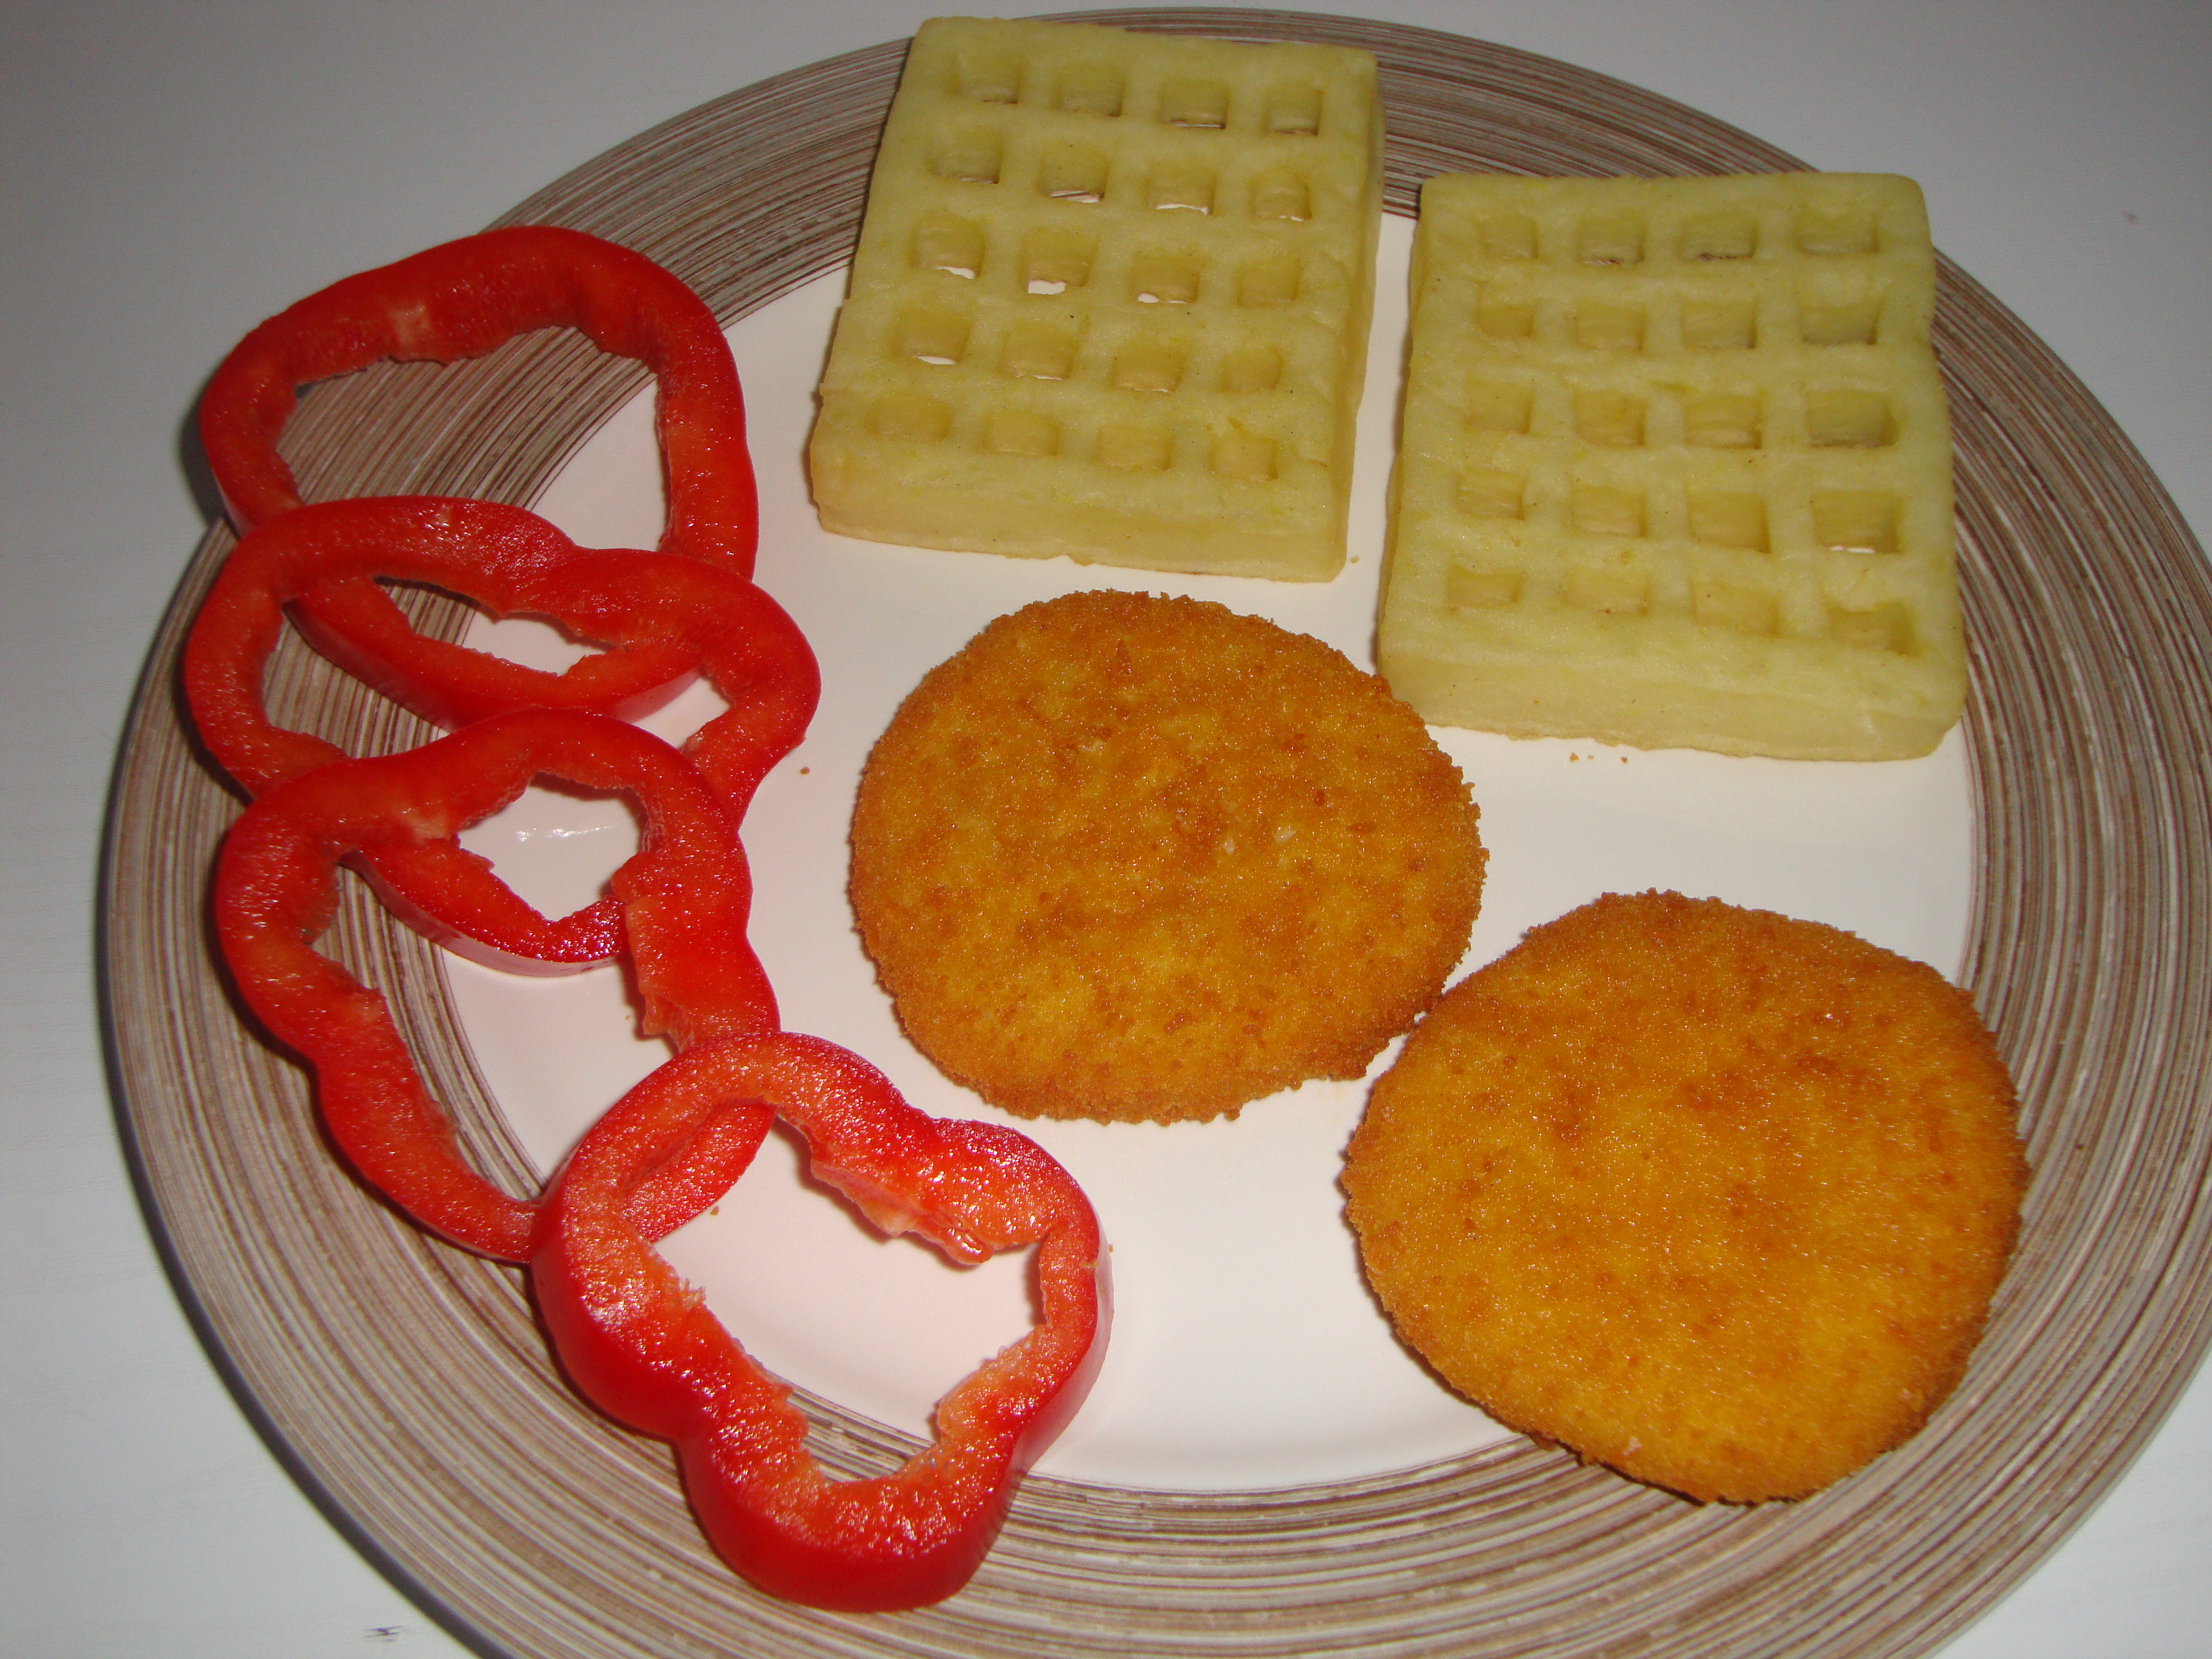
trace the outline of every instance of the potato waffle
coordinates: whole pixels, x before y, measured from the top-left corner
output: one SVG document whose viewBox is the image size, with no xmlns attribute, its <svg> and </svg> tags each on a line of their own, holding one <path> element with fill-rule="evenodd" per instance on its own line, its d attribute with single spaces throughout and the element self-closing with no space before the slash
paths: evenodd
<svg viewBox="0 0 2212 1659">
<path fill-rule="evenodd" d="M 1658 180 L 1444 176 L 1426 184 L 1414 254 L 1413 341 L 1377 655 L 1385 678 L 1432 724 L 1799 758 L 1884 759 L 1928 752 L 1963 708 L 1964 655 L 1954 561 L 1948 413 L 1930 338 L 1935 261 L 1918 187 L 1901 177 L 1807 173 Z"/>
<path fill-rule="evenodd" d="M 1347 49 L 1183 40 L 1089 26 L 936 19 L 917 33 L 882 139 L 850 284 L 825 373 L 809 462 L 823 526 L 866 539 L 1180 571 L 1324 580 L 1341 568 L 1356 409 L 1362 385 L 1380 204 L 1381 127 L 1374 59 Z"/>
</svg>

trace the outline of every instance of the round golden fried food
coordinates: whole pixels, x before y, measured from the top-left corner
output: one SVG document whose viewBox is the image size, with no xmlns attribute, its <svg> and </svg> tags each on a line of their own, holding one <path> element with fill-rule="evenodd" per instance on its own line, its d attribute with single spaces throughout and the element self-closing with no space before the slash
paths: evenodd
<svg viewBox="0 0 2212 1659">
<path fill-rule="evenodd" d="M 1343 1181 L 1368 1278 L 1403 1339 L 1453 1387 L 1504 1423 L 1638 1479 L 1703 1501 L 1752 1502 L 1810 1494 L 1911 1436 L 1959 1381 L 2014 1244 L 2024 1176 L 2011 1083 L 1968 999 L 1932 969 L 1821 924 L 1656 892 L 1601 899 L 1528 933 L 1522 945 L 1455 987 L 1407 1040 L 1350 1142 Z"/>
<path fill-rule="evenodd" d="M 853 827 L 850 892 L 862 939 L 907 1034 L 949 1077 L 1020 1115 L 1156 1121 L 1212 1118 L 1311 1078 L 1353 1079 L 1433 1000 L 1464 951 L 1479 904 L 1484 862 L 1474 808 L 1457 771 L 1411 710 L 1328 645 L 1208 602 L 1097 591 L 1038 604 L 997 621 L 922 680 L 875 747 L 862 777 Z"/>
</svg>

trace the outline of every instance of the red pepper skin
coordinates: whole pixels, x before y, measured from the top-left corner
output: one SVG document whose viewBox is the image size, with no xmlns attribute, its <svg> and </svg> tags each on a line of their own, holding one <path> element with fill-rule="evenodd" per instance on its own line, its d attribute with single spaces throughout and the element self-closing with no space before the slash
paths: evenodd
<svg viewBox="0 0 2212 1659">
<path fill-rule="evenodd" d="M 495 615 L 533 614 L 612 647 L 556 675 L 398 628 L 364 653 L 339 635 L 342 665 L 435 723 L 451 727 L 527 708 L 566 708 L 626 715 L 702 670 L 731 707 L 687 742 L 686 750 L 740 818 L 763 775 L 802 738 L 819 696 L 818 667 L 796 624 L 757 587 L 730 569 L 674 555 L 580 548 L 545 521 L 520 508 L 456 499 L 403 497 L 337 501 L 295 508 L 249 533 L 227 560 L 186 641 L 182 679 L 198 733 L 221 765 L 252 793 L 344 757 L 324 739 L 274 726 L 261 699 L 262 672 L 281 633 L 285 605 L 332 585 L 381 576 L 434 585 L 471 599 Z M 417 927 L 465 953 L 523 971 L 559 971 L 609 957 L 621 945 L 619 919 L 608 900 L 550 923 L 524 904 L 474 856 L 444 843 L 419 848 L 384 848 L 369 859 L 392 907 Z"/>
<path fill-rule="evenodd" d="M 298 387 L 388 360 L 447 362 L 484 355 L 521 332 L 559 325 L 580 330 L 604 351 L 643 362 L 657 377 L 656 422 L 668 507 L 660 550 L 705 559 L 750 576 L 757 544 L 757 504 L 738 381 L 726 340 L 710 310 L 685 283 L 641 254 L 583 233 L 552 227 L 515 227 L 465 238 L 341 280 L 259 325 L 225 358 L 204 392 L 198 417 L 201 443 L 228 510 L 241 533 L 301 505 L 297 483 L 275 446 L 296 406 Z M 366 649 L 375 638 L 408 630 L 403 616 L 381 591 L 365 580 L 329 585 L 301 597 L 299 606 L 322 645 L 349 638 Z"/>
<path fill-rule="evenodd" d="M 994 1125 L 930 1118 L 911 1108 L 866 1061 L 817 1038 L 777 1032 L 690 1048 L 644 1079 L 582 1139 L 548 1195 L 531 1269 L 540 1313 L 567 1373 L 588 1398 L 623 1423 L 676 1443 L 690 1498 L 712 1543 L 734 1569 L 763 1590 L 812 1607 L 854 1612 L 911 1608 L 942 1600 L 965 1585 L 1000 1530 L 1014 1483 L 1077 1409 L 1103 1356 L 1109 1309 L 1106 1254 L 1092 1209 L 1066 1171 L 1026 1137 Z M 918 1231 L 963 1262 L 1036 1243 L 1042 1322 L 957 1386 L 938 1407 L 936 1443 L 885 1478 L 831 1480 L 805 1449 L 806 1424 L 783 1385 L 758 1367 L 641 1233 L 628 1207 L 637 1182 L 719 1117 L 763 1102 L 807 1138 L 815 1176 L 841 1190 L 886 1232 Z"/>
<path fill-rule="evenodd" d="M 505 1261 L 522 1261 L 530 1250 L 538 1206 L 503 1194 L 465 1163 L 445 1113 L 429 1098 L 383 1000 L 311 945 L 335 914 L 337 864 L 357 851 L 374 860 L 386 848 L 441 844 L 510 800 L 537 775 L 631 794 L 643 811 L 641 846 L 611 880 L 634 961 L 645 1035 L 665 1035 L 680 1047 L 776 1027 L 774 993 L 744 938 L 751 886 L 732 819 L 714 793 L 678 752 L 635 727 L 600 715 L 537 710 L 497 717 L 412 751 L 316 767 L 264 794 L 231 829 L 218 861 L 212 910 L 219 944 L 240 994 L 270 1033 L 304 1058 L 315 1077 L 319 1105 L 333 1139 L 362 1176 L 410 1217 L 459 1245 Z M 713 1199 L 744 1138 L 722 1129 L 642 1186 L 643 1225 L 663 1233 Z"/>
</svg>

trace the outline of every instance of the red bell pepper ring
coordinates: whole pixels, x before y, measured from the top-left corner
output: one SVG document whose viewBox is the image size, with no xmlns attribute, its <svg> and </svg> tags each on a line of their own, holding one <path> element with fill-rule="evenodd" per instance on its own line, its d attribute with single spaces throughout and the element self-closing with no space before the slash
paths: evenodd
<svg viewBox="0 0 2212 1659">
<path fill-rule="evenodd" d="M 530 1249 L 538 1206 L 501 1192 L 465 1162 L 447 1116 L 430 1098 L 380 996 L 312 946 L 336 911 L 336 866 L 357 851 L 374 861 L 386 848 L 441 844 L 514 799 L 535 775 L 551 775 L 588 788 L 624 791 L 638 803 L 643 820 L 640 849 L 611 878 L 634 963 L 644 1034 L 665 1036 L 680 1047 L 776 1027 L 774 994 L 744 936 L 751 885 L 732 820 L 714 790 L 676 750 L 635 727 L 600 715 L 532 710 L 490 719 L 415 750 L 317 767 L 273 789 L 249 807 L 227 836 L 217 866 L 213 909 L 219 945 L 241 996 L 274 1037 L 301 1055 L 314 1074 L 319 1109 L 336 1144 L 365 1179 L 414 1219 L 463 1247 L 505 1261 L 522 1261 Z M 722 1129 L 644 1188 L 644 1224 L 665 1231 L 720 1193 L 741 1137 Z"/>
<path fill-rule="evenodd" d="M 443 498 L 400 496 L 300 507 L 254 530 L 232 551 L 201 610 L 184 652 L 183 682 L 197 728 L 216 760 L 254 794 L 344 756 L 325 739 L 276 727 L 267 715 L 260 684 L 288 604 L 331 584 L 381 576 L 434 585 L 468 598 L 496 615 L 538 615 L 615 648 L 552 674 L 421 635 L 405 625 L 373 635 L 368 653 L 342 637 L 332 645 L 344 665 L 434 723 L 450 727 L 533 706 L 627 714 L 668 681 L 702 671 L 731 707 L 692 737 L 685 749 L 740 819 L 762 776 L 803 737 L 819 695 L 819 671 L 799 629 L 762 590 L 729 569 L 673 555 L 580 548 L 545 521 L 519 507 Z M 425 931 L 466 953 L 535 971 L 584 965 L 615 953 L 620 926 L 610 901 L 550 923 L 521 902 L 478 860 L 442 845 L 381 850 L 372 860 L 394 908 Z"/>
<path fill-rule="evenodd" d="M 525 331 L 559 325 L 580 330 L 604 351 L 643 362 L 657 378 L 656 421 L 667 503 L 661 550 L 706 559 L 750 576 L 757 540 L 757 507 L 739 385 L 726 342 L 709 308 L 683 282 L 641 254 L 580 232 L 551 227 L 517 227 L 473 235 L 341 280 L 255 327 L 217 368 L 200 401 L 200 441 L 228 509 L 241 534 L 302 504 L 297 483 L 276 447 L 303 386 L 389 360 L 447 362 L 481 356 Z M 407 626 L 390 599 L 366 580 L 331 585 L 301 599 L 320 635 L 366 641 Z"/>
<path fill-rule="evenodd" d="M 540 1313 L 568 1376 L 588 1398 L 622 1422 L 676 1443 L 690 1501 L 715 1549 L 757 1588 L 809 1606 L 847 1611 L 892 1611 L 939 1601 L 966 1583 L 1000 1531 L 1015 1482 L 1075 1412 L 1103 1357 L 1109 1305 L 1107 1257 L 1092 1208 L 1066 1171 L 1027 1137 L 995 1125 L 931 1118 L 908 1105 L 882 1075 L 859 1057 L 817 1038 L 778 1032 L 688 1048 L 643 1080 L 580 1141 L 549 1194 L 531 1269 Z M 1036 1243 L 1042 1322 L 955 1388 L 936 1408 L 936 1442 L 887 1477 L 833 1480 L 805 1451 L 806 1423 L 783 1384 L 762 1370 L 644 1237 L 631 1208 L 640 1180 L 690 1146 L 722 1115 L 764 1102 L 808 1139 L 814 1175 L 846 1194 L 885 1232 L 918 1231 L 963 1262 Z"/>
<path fill-rule="evenodd" d="M 556 325 L 581 331 L 603 351 L 642 362 L 658 379 L 656 420 L 668 495 L 664 549 L 726 562 L 750 575 L 757 533 L 757 504 L 738 381 L 726 342 L 709 308 L 679 279 L 641 254 L 582 232 L 552 227 L 511 227 L 458 240 L 336 283 L 256 326 L 220 366 L 202 398 L 200 439 L 218 487 L 241 532 L 301 503 L 296 481 L 275 445 L 295 407 L 298 387 L 389 360 L 448 362 L 485 355 L 519 333 Z"/>
</svg>

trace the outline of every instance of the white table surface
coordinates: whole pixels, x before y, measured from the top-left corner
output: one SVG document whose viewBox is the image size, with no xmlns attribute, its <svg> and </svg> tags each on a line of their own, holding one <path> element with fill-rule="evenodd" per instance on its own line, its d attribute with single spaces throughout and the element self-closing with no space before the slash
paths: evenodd
<svg viewBox="0 0 2212 1659">
<path fill-rule="evenodd" d="M 13 1 L 0 6 L 0 119 L 4 121 L 0 479 L 0 728 L 5 745 L 0 1115 L 6 1243 L 0 1261 L 0 1652 L 16 1659 L 112 1655 L 289 1659 L 391 1651 L 431 1658 L 466 1650 L 384 1579 L 307 1500 L 250 1428 L 191 1334 L 156 1259 L 121 1158 L 99 1045 L 91 943 L 95 851 L 113 748 L 151 632 L 204 526 L 179 459 L 202 379 L 254 321 L 341 275 L 475 229 L 570 167 L 666 117 L 770 74 L 910 32 L 929 5 L 686 0 L 346 3 L 346 0 Z M 1904 172 L 1925 185 L 1939 245 L 2042 336 L 2111 410 L 2204 538 L 2212 529 L 2212 8 L 2197 0 L 1491 0 L 1491 4 L 1342 0 L 1334 9 L 1478 35 L 1613 75 L 1688 103 L 1827 168 Z M 1946 1659 L 2138 1659 L 2212 1651 L 2212 1384 L 2200 1379 L 2118 1488 L 2027 1582 L 1946 1650 Z"/>
</svg>

